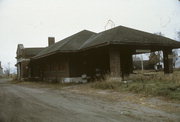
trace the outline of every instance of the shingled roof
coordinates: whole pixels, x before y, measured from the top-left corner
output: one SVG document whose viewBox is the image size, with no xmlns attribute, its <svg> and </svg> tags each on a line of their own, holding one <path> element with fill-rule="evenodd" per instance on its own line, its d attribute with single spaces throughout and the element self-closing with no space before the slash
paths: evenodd
<svg viewBox="0 0 180 122">
<path fill-rule="evenodd" d="M 44 49 L 45 48 L 24 48 L 24 52 L 23 52 L 25 56 L 28 56 L 29 57 L 37 55 L 40 51 Z"/>
<path fill-rule="evenodd" d="M 85 41 L 89 39 L 92 35 L 96 34 L 96 33 L 86 30 L 84 30 L 80 32 L 73 35 L 58 42 L 48 47 L 43 50 L 37 55 L 34 57 L 32 58 L 44 57 L 42 56 L 53 54 L 57 52 L 70 52 L 77 51 Z"/>
<path fill-rule="evenodd" d="M 38 53 L 44 49 L 43 47 L 29 48 L 24 48 L 23 44 L 18 44 L 17 51 L 16 50 L 17 57 L 15 58 L 21 58 L 21 57 L 25 58 L 29 58 L 34 56 L 38 54 Z"/>
<path fill-rule="evenodd" d="M 145 32 L 129 28 L 122 26 L 118 26 L 118 27 L 99 33 L 96 35 L 88 39 L 81 47 L 81 49 L 89 48 L 100 45 L 116 44 L 127 45 L 134 45 L 143 46 L 147 45 L 152 46 L 166 46 L 176 48 L 180 48 L 180 42 L 178 42 L 174 40 L 161 36 Z"/>
<path fill-rule="evenodd" d="M 99 33 L 95 33 L 90 31 L 85 30 L 73 35 L 54 44 L 44 49 L 34 57 L 33 56 L 34 59 L 43 57 L 49 55 L 54 54 L 60 52 L 74 52 L 99 46 L 110 45 L 110 44 L 129 45 L 133 45 L 146 46 L 144 45 L 153 46 L 159 46 L 175 48 L 180 48 L 180 42 L 161 36 L 145 32 L 129 28 L 123 26 L 119 26 Z"/>
</svg>

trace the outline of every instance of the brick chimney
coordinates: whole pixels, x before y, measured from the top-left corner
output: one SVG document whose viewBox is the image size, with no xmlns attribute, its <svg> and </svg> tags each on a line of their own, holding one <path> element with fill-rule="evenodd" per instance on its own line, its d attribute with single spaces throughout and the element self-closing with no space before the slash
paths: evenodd
<svg viewBox="0 0 180 122">
<path fill-rule="evenodd" d="M 48 37 L 48 46 L 50 46 L 55 43 L 55 38 L 53 37 Z"/>
</svg>

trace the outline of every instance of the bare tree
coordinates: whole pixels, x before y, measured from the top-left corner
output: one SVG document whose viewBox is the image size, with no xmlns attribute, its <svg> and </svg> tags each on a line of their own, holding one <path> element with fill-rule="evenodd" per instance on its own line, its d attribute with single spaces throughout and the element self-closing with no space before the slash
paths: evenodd
<svg viewBox="0 0 180 122">
<path fill-rule="evenodd" d="M 11 68 L 10 67 L 10 62 L 8 62 L 7 66 L 6 66 L 4 71 L 5 75 L 9 77 L 10 75 Z"/>
<path fill-rule="evenodd" d="M 158 53 L 152 52 L 149 57 L 149 65 L 153 66 L 160 62 L 160 54 Z"/>
<path fill-rule="evenodd" d="M 161 32 L 160 32 L 153 33 L 156 35 L 163 36 L 165 35 Z"/>
<path fill-rule="evenodd" d="M 173 67 L 175 68 L 176 61 L 178 60 L 178 52 L 175 48 L 175 50 L 173 50 Z"/>
<path fill-rule="evenodd" d="M 180 40 L 180 31 L 177 32 L 177 38 L 179 42 Z"/>
</svg>

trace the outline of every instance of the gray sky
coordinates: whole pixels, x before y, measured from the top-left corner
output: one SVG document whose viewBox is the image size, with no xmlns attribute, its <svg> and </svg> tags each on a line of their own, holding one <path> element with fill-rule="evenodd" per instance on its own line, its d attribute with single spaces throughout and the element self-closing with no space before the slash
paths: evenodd
<svg viewBox="0 0 180 122">
<path fill-rule="evenodd" d="M 2 61 L 3 66 L 7 65 L 7 62 L 11 62 L 12 68 L 16 62 L 15 58 L 16 54 L 17 44 L 21 43 L 26 47 L 43 47 L 47 46 L 47 40 L 48 36 L 54 36 L 57 42 L 58 41 L 66 37 L 71 35 L 84 29 L 90 30 L 96 32 L 104 31 L 104 27 L 109 19 L 113 20 L 116 26 L 122 25 L 125 26 L 153 33 L 158 32 L 162 32 L 165 36 L 173 39 L 177 39 L 176 35 L 177 31 L 180 31 L 180 2 L 177 0 L 0 0 L 0 61 Z"/>
</svg>

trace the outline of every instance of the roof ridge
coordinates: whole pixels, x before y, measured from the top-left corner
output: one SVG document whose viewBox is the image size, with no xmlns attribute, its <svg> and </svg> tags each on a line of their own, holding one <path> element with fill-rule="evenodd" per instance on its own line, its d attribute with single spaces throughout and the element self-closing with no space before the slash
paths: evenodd
<svg viewBox="0 0 180 122">
<path fill-rule="evenodd" d="M 94 34 L 82 44 L 79 48 L 79 50 L 83 48 L 82 47 L 90 42 L 92 38 L 96 37 L 98 34 L 99 33 L 95 34 Z"/>
<path fill-rule="evenodd" d="M 26 48 L 23 49 L 36 49 L 45 48 L 47 47 L 28 47 Z"/>
<path fill-rule="evenodd" d="M 94 47 L 108 45 L 112 44 L 127 45 L 138 45 L 155 46 L 159 46 L 172 47 L 176 48 L 180 47 L 180 42 L 170 39 L 166 37 L 158 36 L 148 32 L 146 32 L 123 26 L 120 25 L 120 26 L 115 27 L 108 30 L 103 31 L 98 33 L 95 33 L 91 31 L 87 30 L 83 30 L 70 36 L 55 43 L 54 45 L 47 47 L 38 53 L 35 57 L 35 59 L 38 58 L 44 57 L 44 56 L 53 54 L 59 52 L 63 52 L 80 51 L 86 49 L 92 48 Z"/>
<path fill-rule="evenodd" d="M 91 32 L 90 33 L 95 33 L 93 32 L 85 29 L 71 36 L 72 38 L 77 35 L 80 34 L 82 34 L 84 32 L 89 32 L 87 33 Z M 65 41 L 67 42 L 65 43 L 60 47 L 62 48 L 70 42 L 75 40 L 68 40 L 69 41 Z M 84 44 L 90 37 L 83 43 Z M 79 50 L 81 48 L 76 49 Z M 93 34 L 93 35 L 94 35 L 95 34 Z M 81 46 L 80 45 L 80 47 L 81 47 Z"/>
</svg>

